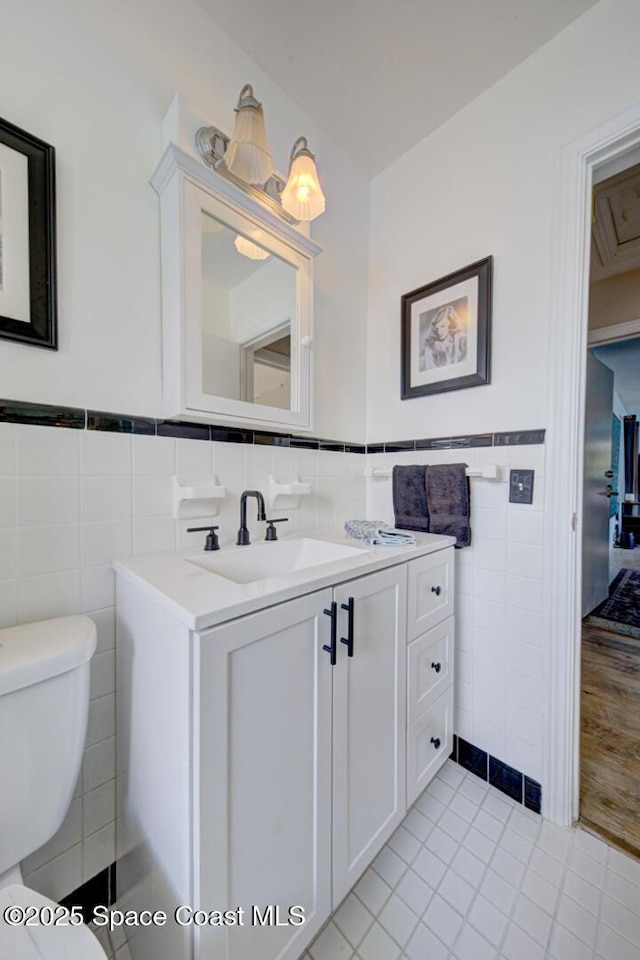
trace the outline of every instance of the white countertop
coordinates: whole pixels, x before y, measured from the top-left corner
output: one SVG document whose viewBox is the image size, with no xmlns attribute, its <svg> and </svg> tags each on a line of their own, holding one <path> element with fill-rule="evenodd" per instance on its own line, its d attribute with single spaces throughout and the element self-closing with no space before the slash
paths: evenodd
<svg viewBox="0 0 640 960">
<path fill-rule="evenodd" d="M 373 547 L 346 535 L 341 526 L 313 532 L 308 538 L 360 549 L 357 555 L 249 583 L 238 583 L 198 566 L 189 560 L 204 560 L 208 557 L 222 557 L 252 550 L 263 542 L 241 547 L 226 546 L 216 553 L 197 552 L 193 550 L 141 556 L 113 561 L 116 574 L 144 589 L 190 629 L 200 630 L 265 608 L 284 601 L 452 546 L 456 540 L 451 537 L 415 532 L 417 545 L 400 547 Z M 300 538 L 293 537 L 279 537 L 279 543 Z M 262 549 L 268 550 L 270 545 L 266 543 Z"/>
</svg>

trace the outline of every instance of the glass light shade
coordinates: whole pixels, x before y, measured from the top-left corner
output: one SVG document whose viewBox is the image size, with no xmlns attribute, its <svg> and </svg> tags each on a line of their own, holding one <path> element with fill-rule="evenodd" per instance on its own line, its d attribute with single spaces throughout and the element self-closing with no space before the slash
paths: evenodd
<svg viewBox="0 0 640 960">
<path fill-rule="evenodd" d="M 298 220 L 305 221 L 311 221 L 325 211 L 325 198 L 319 180 L 314 155 L 308 150 L 305 138 L 300 138 L 293 147 L 288 179 L 286 184 L 281 194 L 281 201 L 283 209 Z M 299 144 L 303 141 L 305 145 L 296 152 Z"/>
<path fill-rule="evenodd" d="M 267 141 L 262 106 L 254 97 L 252 88 L 248 83 L 241 91 L 237 106 L 234 130 L 225 154 L 225 164 L 228 170 L 248 184 L 263 185 L 270 178 L 274 171 L 273 159 Z"/>
<path fill-rule="evenodd" d="M 237 251 L 250 259 L 258 261 L 267 259 L 270 255 L 267 251 L 241 235 L 237 235 L 234 241 L 234 245 Z"/>
</svg>

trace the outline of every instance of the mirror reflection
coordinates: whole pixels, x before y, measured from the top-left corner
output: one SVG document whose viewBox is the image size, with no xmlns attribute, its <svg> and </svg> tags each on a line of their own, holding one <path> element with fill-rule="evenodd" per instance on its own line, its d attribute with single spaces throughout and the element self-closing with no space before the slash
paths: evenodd
<svg viewBox="0 0 640 960">
<path fill-rule="evenodd" d="M 295 318 L 296 300 L 296 268 L 203 210 L 201 216 L 202 258 L 202 371 L 204 392 L 216 396 L 247 401 L 266 406 L 291 409 L 292 322 Z"/>
</svg>

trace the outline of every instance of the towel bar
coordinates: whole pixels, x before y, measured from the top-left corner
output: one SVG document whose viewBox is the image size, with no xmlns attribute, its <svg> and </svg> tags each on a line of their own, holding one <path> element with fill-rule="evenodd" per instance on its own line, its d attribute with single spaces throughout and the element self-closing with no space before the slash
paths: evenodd
<svg viewBox="0 0 640 960">
<path fill-rule="evenodd" d="M 506 482 L 509 470 L 509 464 L 504 462 L 466 468 L 466 475 L 471 478 L 479 478 L 502 482 Z M 365 471 L 365 477 L 377 480 L 391 480 L 392 472 L 391 468 L 377 467 L 373 467 Z"/>
</svg>

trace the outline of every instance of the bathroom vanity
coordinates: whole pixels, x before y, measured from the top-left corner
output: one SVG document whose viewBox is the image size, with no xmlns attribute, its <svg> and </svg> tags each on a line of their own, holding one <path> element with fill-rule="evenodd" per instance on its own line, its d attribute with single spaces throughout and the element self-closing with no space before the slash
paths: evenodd
<svg viewBox="0 0 640 960">
<path fill-rule="evenodd" d="M 451 751 L 453 711 L 453 538 L 418 533 L 416 547 L 370 548 L 337 530 L 310 537 L 226 549 L 216 554 L 150 556 L 117 563 L 118 763 L 118 897 L 127 909 L 164 910 L 167 925 L 132 929 L 128 940 L 133 960 L 164 957 L 206 960 L 296 960 L 369 864 Z"/>
</svg>

